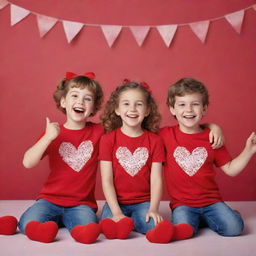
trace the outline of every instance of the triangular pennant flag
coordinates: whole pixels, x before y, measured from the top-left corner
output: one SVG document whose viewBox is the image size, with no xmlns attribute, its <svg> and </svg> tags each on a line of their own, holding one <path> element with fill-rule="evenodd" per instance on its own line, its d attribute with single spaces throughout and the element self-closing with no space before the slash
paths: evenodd
<svg viewBox="0 0 256 256">
<path fill-rule="evenodd" d="M 242 10 L 226 15 L 225 16 L 226 20 L 227 20 L 238 34 L 240 34 L 242 26 L 242 24 L 244 17 L 244 10 Z"/>
<path fill-rule="evenodd" d="M 84 25 L 84 24 L 76 22 L 67 21 L 63 21 L 63 24 L 64 30 L 69 44 L 80 31 Z"/>
<path fill-rule="evenodd" d="M 101 28 L 105 37 L 110 48 L 111 48 L 116 39 L 120 33 L 122 28 L 122 26 L 114 25 L 101 25 Z"/>
<path fill-rule="evenodd" d="M 18 6 L 11 4 L 11 26 L 12 26 L 19 22 L 23 19 L 30 14 L 30 11 L 27 10 Z"/>
<path fill-rule="evenodd" d="M 150 29 L 150 27 L 148 26 L 130 26 L 130 28 L 139 46 L 141 46 L 143 43 Z"/>
<path fill-rule="evenodd" d="M 8 5 L 9 2 L 6 0 L 0 0 L 0 9 L 2 9 L 7 5 Z"/>
<path fill-rule="evenodd" d="M 171 43 L 177 29 L 177 25 L 160 25 L 162 26 L 157 26 L 157 29 L 165 43 L 167 47 L 169 47 Z"/>
<path fill-rule="evenodd" d="M 41 37 L 42 37 L 50 30 L 51 30 L 58 20 L 55 18 L 50 17 L 39 14 L 36 14 L 37 18 L 37 22 L 39 30 L 40 36 Z"/>
<path fill-rule="evenodd" d="M 204 43 L 206 38 L 209 26 L 210 21 L 208 20 L 204 21 L 202 21 L 191 23 L 188 25 L 190 26 L 192 30 L 200 40 Z"/>
</svg>

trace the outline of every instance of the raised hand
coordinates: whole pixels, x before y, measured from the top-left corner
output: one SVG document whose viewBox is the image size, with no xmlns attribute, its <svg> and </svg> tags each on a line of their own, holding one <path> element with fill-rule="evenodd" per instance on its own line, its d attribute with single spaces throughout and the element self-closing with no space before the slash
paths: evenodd
<svg viewBox="0 0 256 256">
<path fill-rule="evenodd" d="M 58 123 L 56 122 L 50 122 L 49 118 L 47 116 L 46 118 L 46 128 L 45 135 L 48 139 L 52 141 L 53 140 L 58 136 L 60 132 L 60 128 Z"/>
</svg>

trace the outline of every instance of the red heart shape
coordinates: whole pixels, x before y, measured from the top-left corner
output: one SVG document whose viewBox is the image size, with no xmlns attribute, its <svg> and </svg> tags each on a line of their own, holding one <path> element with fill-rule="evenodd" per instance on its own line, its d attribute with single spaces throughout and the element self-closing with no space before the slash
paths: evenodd
<svg viewBox="0 0 256 256">
<path fill-rule="evenodd" d="M 163 220 L 153 229 L 149 230 L 146 234 L 146 238 L 149 239 L 147 240 L 153 243 L 169 243 L 171 240 L 173 236 L 174 232 L 174 227 L 172 223 L 168 221 L 164 220 Z"/>
</svg>

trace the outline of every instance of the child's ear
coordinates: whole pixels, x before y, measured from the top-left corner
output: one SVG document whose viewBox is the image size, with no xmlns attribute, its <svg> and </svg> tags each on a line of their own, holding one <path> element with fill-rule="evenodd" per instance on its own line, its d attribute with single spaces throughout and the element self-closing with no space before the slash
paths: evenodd
<svg viewBox="0 0 256 256">
<path fill-rule="evenodd" d="M 176 114 L 174 108 L 171 106 L 170 105 L 169 109 L 172 115 L 175 116 Z"/>
<path fill-rule="evenodd" d="M 206 104 L 203 108 L 203 115 L 205 115 L 207 111 L 208 107 Z"/>
<path fill-rule="evenodd" d="M 118 107 L 117 109 L 116 107 L 115 112 L 117 116 L 120 116 L 120 113 Z"/>
<path fill-rule="evenodd" d="M 65 98 L 63 96 L 60 101 L 60 106 L 63 108 L 65 108 L 66 104 Z"/>
</svg>

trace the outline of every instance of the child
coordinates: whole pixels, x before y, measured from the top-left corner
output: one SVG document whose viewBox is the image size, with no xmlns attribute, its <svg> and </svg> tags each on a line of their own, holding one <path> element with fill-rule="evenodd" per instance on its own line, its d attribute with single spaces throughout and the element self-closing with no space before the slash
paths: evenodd
<svg viewBox="0 0 256 256">
<path fill-rule="evenodd" d="M 100 228 L 97 222 L 96 214 L 97 206 L 94 195 L 97 166 L 98 148 L 99 140 L 103 132 L 102 126 L 86 121 L 89 117 L 94 115 L 100 107 L 102 100 L 103 93 L 99 83 L 94 80 L 95 76 L 92 72 L 82 75 L 78 75 L 68 72 L 66 78 L 61 81 L 54 94 L 54 98 L 57 106 L 60 110 L 66 114 L 66 121 L 63 126 L 55 122 L 50 122 L 49 118 L 46 118 L 46 128 L 44 133 L 38 141 L 31 148 L 27 150 L 24 156 L 23 163 L 26 168 L 31 168 L 37 165 L 41 159 L 47 155 L 49 156 L 50 174 L 44 186 L 35 203 L 23 213 L 18 224 L 20 231 L 25 234 L 32 240 L 48 243 L 54 240 L 58 230 L 58 224 L 61 223 L 71 232 L 71 236 L 77 241 L 83 243 L 91 243 L 95 241 L 100 233 Z"/>
<path fill-rule="evenodd" d="M 198 227 L 201 221 L 214 231 L 223 236 L 233 236 L 240 235 L 244 226 L 243 221 L 240 215 L 228 207 L 222 200 L 219 190 L 215 181 L 215 172 L 213 168 L 214 163 L 218 167 L 220 167 L 227 175 L 234 176 L 240 173 L 249 161 L 252 156 L 256 151 L 256 136 L 253 132 L 247 140 L 245 148 L 240 155 L 232 160 L 224 146 L 218 149 L 212 149 L 208 141 L 209 129 L 200 127 L 200 122 L 206 112 L 209 103 L 207 90 L 201 82 L 191 78 L 183 78 L 169 88 L 168 95 L 167 104 L 172 114 L 178 122 L 177 126 L 163 128 L 159 133 L 164 142 L 167 154 L 166 163 L 164 167 L 165 177 L 168 191 L 171 198 L 170 206 L 172 210 L 172 221 L 174 224 L 187 223 L 193 226 L 195 235 L 198 231 Z"/>
<path fill-rule="evenodd" d="M 112 239 L 116 238 L 123 239 L 127 238 L 134 227 L 137 232 L 144 234 L 150 230 L 155 228 L 155 225 L 163 222 L 163 217 L 159 214 L 158 209 L 162 193 L 162 163 L 165 159 L 164 152 L 164 148 L 160 137 L 152 132 L 157 132 L 160 119 L 157 107 L 147 84 L 143 83 L 130 82 L 125 80 L 123 85 L 119 86 L 112 94 L 106 106 L 105 112 L 102 118 L 105 129 L 108 133 L 102 136 L 100 144 L 99 156 L 101 171 L 103 191 L 107 202 L 104 206 L 102 211 L 100 224 L 103 232 L 108 239 Z M 157 240 L 161 234 L 157 234 L 152 239 Z"/>
</svg>

